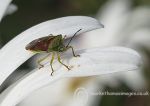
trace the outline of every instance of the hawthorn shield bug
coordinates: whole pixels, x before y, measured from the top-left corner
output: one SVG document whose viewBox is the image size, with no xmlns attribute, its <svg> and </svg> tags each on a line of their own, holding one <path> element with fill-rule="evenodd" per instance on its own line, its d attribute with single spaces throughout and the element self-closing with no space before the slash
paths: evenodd
<svg viewBox="0 0 150 106">
<path fill-rule="evenodd" d="M 60 53 L 67 51 L 69 49 L 71 49 L 74 57 L 78 57 L 80 55 L 76 55 L 72 46 L 69 45 L 71 42 L 73 38 L 81 29 L 79 29 L 71 38 L 67 45 L 64 45 L 64 41 L 66 36 L 64 36 L 64 39 L 61 34 L 59 35 L 53 36 L 55 35 L 50 34 L 49 36 L 39 38 L 34 40 L 28 44 L 27 45 L 25 48 L 27 48 L 25 49 L 36 53 L 42 53 L 44 52 L 49 54 L 47 56 L 43 58 L 38 60 L 37 62 L 40 67 L 38 68 L 41 68 L 45 66 L 40 63 L 45 60 L 51 53 L 52 55 L 52 57 L 50 62 L 51 70 L 52 70 L 51 74 L 52 76 L 54 71 L 53 66 L 53 64 L 52 66 L 55 56 L 55 54 L 57 54 L 57 58 L 58 62 L 64 66 L 69 70 L 71 69 L 65 64 L 61 61 Z"/>
</svg>

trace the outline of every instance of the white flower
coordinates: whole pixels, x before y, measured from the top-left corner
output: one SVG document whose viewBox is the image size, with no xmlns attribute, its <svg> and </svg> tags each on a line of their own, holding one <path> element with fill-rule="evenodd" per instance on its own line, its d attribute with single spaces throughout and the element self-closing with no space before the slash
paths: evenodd
<svg viewBox="0 0 150 106">
<path fill-rule="evenodd" d="M 30 42 L 35 39 L 38 38 L 49 35 L 50 34 L 59 35 L 57 34 L 67 35 L 67 37 L 71 37 L 77 30 L 82 29 L 78 34 L 95 29 L 103 27 L 98 21 L 94 19 L 89 17 L 79 16 L 69 16 L 71 17 L 66 17 L 48 21 L 44 22 L 29 29 L 23 32 L 16 37 L 8 43 L 1 49 L 0 56 L 0 60 L 6 60 L 4 61 L 0 61 L 2 71 L 0 71 L 0 84 L 18 67 L 28 59 L 35 54 L 30 52 L 26 50 L 25 51 L 25 46 Z M 11 50 L 11 54 L 10 56 L 10 52 Z"/>
<path fill-rule="evenodd" d="M 98 48 L 94 48 L 81 50 L 76 51 L 76 53 L 81 55 L 81 57 L 75 58 L 74 58 L 70 52 L 62 54 L 62 58 L 63 62 L 71 66 L 73 68 L 69 71 L 68 71 L 61 65 L 56 61 L 54 63 L 55 71 L 53 76 L 50 76 L 50 66 L 48 62 L 44 67 L 44 68 L 34 70 L 12 85 L 5 90 L 5 91 L 1 93 L 0 98 L 0 106 L 13 106 L 20 102 L 20 101 L 28 95 L 35 90 L 54 82 L 55 81 L 63 78 L 70 77 L 89 76 L 106 74 L 110 73 L 127 71 L 138 70 L 139 66 L 141 63 L 141 58 L 137 52 L 128 48 L 120 47 L 112 47 L 104 48 L 96 47 Z M 103 25 L 93 18 L 82 16 L 70 16 L 44 22 L 33 27 L 23 32 L 17 36 L 3 47 L 0 51 L 0 84 L 2 84 L 5 79 L 16 69 L 23 63 L 28 59 L 35 54 L 25 50 L 25 46 L 31 41 L 37 38 L 45 36 L 51 34 L 57 35 L 58 34 L 67 35 L 67 37 L 71 37 L 77 30 L 82 29 L 80 33 L 78 34 L 99 28 L 103 28 Z"/>
<path fill-rule="evenodd" d="M 136 48 L 144 44 L 144 46 L 149 47 L 149 34 L 150 32 L 148 27 L 146 26 L 149 26 L 148 20 L 150 15 L 149 16 L 150 11 L 148 8 L 142 7 L 131 10 L 130 5 L 130 1 L 120 0 L 112 0 L 107 3 L 98 14 L 97 17 L 100 20 L 105 24 L 105 28 L 101 30 L 101 29 L 94 30 L 90 32 L 84 33 L 83 35 L 79 36 L 73 40 L 72 45 L 77 48 L 75 49 L 87 48 L 91 48 L 96 46 L 100 46 L 121 45 L 125 45 L 129 47 Z M 77 85 L 76 84 L 77 80 L 80 80 L 77 82 L 81 84 L 75 87 L 84 87 L 87 89 L 85 90 L 91 89 L 91 92 L 98 92 L 104 88 L 107 83 L 108 86 L 115 87 L 120 84 L 120 80 L 126 83 L 130 88 L 134 90 L 144 89 L 146 88 L 144 79 L 142 75 L 141 76 L 141 71 L 127 71 L 129 72 L 124 72 L 112 74 L 102 75 L 99 77 L 86 78 L 89 79 L 86 81 L 78 78 L 74 78 L 75 82 L 70 78 L 65 79 L 58 81 L 54 84 L 52 84 L 44 88 L 38 90 L 33 93 L 20 103 L 19 106 L 24 106 L 28 105 L 33 106 L 48 106 L 59 103 L 58 104 L 58 106 L 72 106 L 72 101 L 69 105 L 68 103 L 68 99 L 72 97 L 72 95 L 68 97 L 68 93 L 70 93 L 67 88 L 69 86 L 70 88 L 71 84 Z M 97 97 L 89 96 L 89 98 L 88 102 L 85 106 L 89 106 L 96 101 Z M 75 106 L 79 106 L 81 104 L 76 103 L 77 105 Z M 40 100 L 40 103 L 35 102 Z M 100 94 L 98 97 L 100 98 Z M 56 96 L 53 95 L 58 95 Z"/>
</svg>

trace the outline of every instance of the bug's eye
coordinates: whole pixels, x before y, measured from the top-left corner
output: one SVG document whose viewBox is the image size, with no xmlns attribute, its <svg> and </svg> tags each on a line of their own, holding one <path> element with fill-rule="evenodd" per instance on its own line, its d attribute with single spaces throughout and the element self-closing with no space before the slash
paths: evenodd
<svg viewBox="0 0 150 106">
<path fill-rule="evenodd" d="M 65 49 L 61 47 L 60 49 L 59 47 L 59 51 L 63 51 Z"/>
<path fill-rule="evenodd" d="M 60 48 L 61 51 L 63 51 L 63 48 Z"/>
</svg>

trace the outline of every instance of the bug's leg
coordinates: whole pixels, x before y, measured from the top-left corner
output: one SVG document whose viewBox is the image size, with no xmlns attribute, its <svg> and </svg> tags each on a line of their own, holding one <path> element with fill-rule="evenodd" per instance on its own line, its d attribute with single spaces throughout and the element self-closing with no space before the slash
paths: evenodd
<svg viewBox="0 0 150 106">
<path fill-rule="evenodd" d="M 51 75 L 52 77 L 54 70 L 52 64 L 54 60 L 55 54 L 56 53 L 52 52 L 52 57 L 50 62 L 51 70 L 52 70 Z"/>
<path fill-rule="evenodd" d="M 68 66 L 61 62 L 60 54 L 58 52 L 57 55 L 58 62 L 64 66 L 69 70 L 71 69 L 68 67 Z"/>
<path fill-rule="evenodd" d="M 80 57 L 80 55 L 76 55 L 72 46 L 69 46 L 68 49 L 71 48 L 72 50 L 73 56 L 76 57 Z"/>
<path fill-rule="evenodd" d="M 42 58 L 37 61 L 38 65 L 40 66 L 39 69 L 43 67 L 45 67 L 40 63 L 43 61 L 51 54 L 49 53 L 48 55 Z"/>
</svg>

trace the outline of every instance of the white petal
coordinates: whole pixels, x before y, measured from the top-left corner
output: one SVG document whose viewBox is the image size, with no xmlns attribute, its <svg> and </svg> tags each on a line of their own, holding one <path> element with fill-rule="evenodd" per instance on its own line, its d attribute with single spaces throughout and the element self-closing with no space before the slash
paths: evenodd
<svg viewBox="0 0 150 106">
<path fill-rule="evenodd" d="M 6 11 L 9 4 L 12 0 L 0 0 L 0 22 L 3 17 L 5 13 L 5 11 Z"/>
<path fill-rule="evenodd" d="M 0 105 L 3 106 L 11 106 L 15 105 L 28 95 L 35 90 L 47 85 L 61 78 L 67 77 L 71 77 L 86 76 L 99 75 L 117 72 L 129 71 L 136 70 L 138 69 L 141 62 L 141 59 L 139 55 L 134 51 L 130 49 L 121 47 L 110 47 L 112 48 L 107 48 L 103 49 L 99 48 L 95 48 L 90 50 L 82 50 L 77 52 L 82 56 L 77 58 L 72 57 L 72 54 L 66 54 L 66 56 L 64 56 L 62 60 L 65 60 L 64 63 L 74 67 L 69 71 L 67 71 L 63 66 L 58 64 L 59 63 L 55 61 L 54 66 L 56 70 L 53 76 L 50 76 L 50 67 L 48 63 L 44 68 L 43 68 L 39 70 L 37 69 L 27 75 L 19 81 L 14 84 L 3 92 L 0 97 Z"/>
<path fill-rule="evenodd" d="M 69 64 L 73 64 L 80 65 L 79 70 L 78 68 L 74 70 L 77 70 L 77 72 L 75 71 L 71 71 L 65 75 L 71 77 L 73 75 L 74 78 L 77 74 L 77 78 L 79 76 L 87 76 L 96 75 L 100 73 L 100 74 L 104 74 L 116 72 L 121 71 L 127 71 L 136 70 L 139 66 L 141 63 L 141 59 L 139 54 L 131 49 L 120 47 L 112 47 L 110 48 L 106 48 L 100 49 L 98 48 L 86 50 L 80 51 L 83 56 L 81 57 L 83 58 L 79 58 L 78 61 L 74 60 L 74 58 L 71 58 L 73 59 L 69 61 L 72 62 Z M 89 70 L 91 71 L 86 71 Z"/>
<path fill-rule="evenodd" d="M 0 70 L 1 68 L 0 75 L 0 84 L 17 68 L 29 58 L 34 55 L 34 54 L 26 50 L 25 51 L 25 46 L 31 41 L 40 37 L 46 36 L 50 34 L 55 34 L 53 35 L 60 34 L 67 35 L 67 37 L 71 37 L 74 33 L 80 29 L 82 29 L 78 34 L 95 29 L 104 27 L 103 26 L 103 25 L 95 19 L 90 17 L 80 16 L 68 16 L 70 17 L 65 17 L 52 20 L 44 22 L 33 27 L 23 32 L 17 36 L 3 47 L 0 51 L 0 65 L 1 63 Z"/>
</svg>

